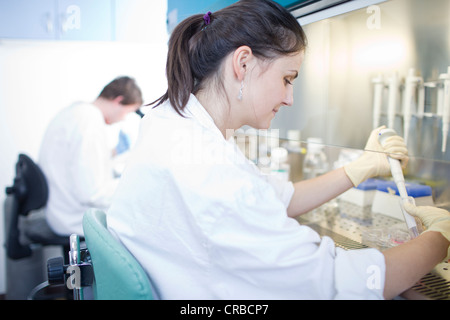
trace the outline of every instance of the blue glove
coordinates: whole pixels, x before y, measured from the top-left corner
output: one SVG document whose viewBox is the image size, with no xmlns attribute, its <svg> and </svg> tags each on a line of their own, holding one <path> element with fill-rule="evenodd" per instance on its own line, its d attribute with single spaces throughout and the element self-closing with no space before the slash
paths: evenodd
<svg viewBox="0 0 450 320">
<path fill-rule="evenodd" d="M 125 152 L 130 149 L 130 144 L 131 146 L 130 139 L 122 130 L 120 130 L 119 135 L 119 140 L 117 145 L 115 149 L 116 153 L 116 155 L 118 155 Z"/>
</svg>

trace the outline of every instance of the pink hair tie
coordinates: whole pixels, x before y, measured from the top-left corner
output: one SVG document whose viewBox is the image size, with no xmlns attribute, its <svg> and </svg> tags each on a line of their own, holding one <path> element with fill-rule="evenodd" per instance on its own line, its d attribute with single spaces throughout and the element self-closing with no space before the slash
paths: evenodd
<svg viewBox="0 0 450 320">
<path fill-rule="evenodd" d="M 206 26 L 210 24 L 211 22 L 211 13 L 209 10 L 203 17 L 204 21 Z"/>
</svg>

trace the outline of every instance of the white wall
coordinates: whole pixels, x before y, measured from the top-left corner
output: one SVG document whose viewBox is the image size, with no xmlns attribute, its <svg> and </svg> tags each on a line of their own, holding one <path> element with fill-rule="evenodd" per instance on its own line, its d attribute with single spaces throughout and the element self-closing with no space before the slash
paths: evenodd
<svg viewBox="0 0 450 320">
<path fill-rule="evenodd" d="M 124 75 L 134 77 L 143 91 L 144 103 L 149 103 L 162 95 L 166 90 L 165 67 L 167 48 L 166 13 L 168 4 L 164 1 L 148 1 L 145 10 L 140 10 L 140 16 L 153 24 L 150 29 L 140 30 L 138 26 L 132 26 L 133 35 L 128 38 L 128 42 L 56 42 L 16 40 L 0 40 L 0 203 L 3 211 L 4 193 L 5 187 L 12 184 L 14 173 L 14 166 L 19 153 L 23 152 L 36 160 L 44 130 L 56 112 L 77 100 L 93 101 L 107 83 L 117 76 Z M 3 214 L 0 221 L 0 294 L 6 293 L 4 237 L 5 238 Z M 140 38 L 137 32 L 143 33 Z M 142 38 L 147 42 L 139 42 Z"/>
</svg>

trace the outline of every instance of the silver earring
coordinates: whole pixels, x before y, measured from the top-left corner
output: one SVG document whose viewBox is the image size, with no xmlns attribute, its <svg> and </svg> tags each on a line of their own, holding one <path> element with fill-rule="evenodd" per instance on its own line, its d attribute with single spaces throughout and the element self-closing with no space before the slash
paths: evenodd
<svg viewBox="0 0 450 320">
<path fill-rule="evenodd" d="M 238 96 L 238 100 L 241 101 L 243 96 L 244 80 L 243 82 L 242 80 L 241 85 Z"/>
</svg>

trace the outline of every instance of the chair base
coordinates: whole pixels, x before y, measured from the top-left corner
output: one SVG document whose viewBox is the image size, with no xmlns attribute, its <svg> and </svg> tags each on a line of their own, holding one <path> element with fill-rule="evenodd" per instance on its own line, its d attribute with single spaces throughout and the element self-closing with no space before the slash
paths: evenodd
<svg viewBox="0 0 450 320">
<path fill-rule="evenodd" d="M 47 281 L 40 284 L 33 289 L 28 296 L 27 300 L 73 300 L 73 295 L 72 291 L 68 289 L 65 285 L 49 285 Z"/>
<path fill-rule="evenodd" d="M 6 287 L 7 285 L 5 299 L 8 300 L 28 300 L 31 291 L 38 285 L 47 280 L 46 269 L 46 261 L 49 256 L 61 255 L 62 251 L 61 247 L 55 246 L 50 246 L 44 247 L 37 245 L 32 245 L 32 255 L 26 258 L 15 260 L 8 258 L 6 260 L 6 278 L 7 280 Z"/>
</svg>

